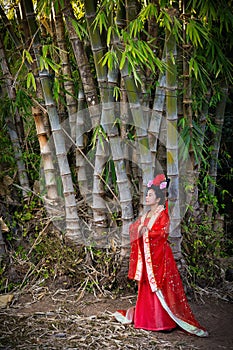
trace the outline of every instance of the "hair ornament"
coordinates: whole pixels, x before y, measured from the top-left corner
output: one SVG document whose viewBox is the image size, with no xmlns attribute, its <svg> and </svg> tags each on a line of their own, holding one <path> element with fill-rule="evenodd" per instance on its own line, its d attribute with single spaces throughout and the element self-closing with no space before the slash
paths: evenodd
<svg viewBox="0 0 233 350">
<path fill-rule="evenodd" d="M 155 186 L 159 186 L 160 190 L 165 189 L 167 188 L 169 183 L 168 178 L 167 180 L 164 174 L 158 174 L 154 179 L 149 181 L 147 185 L 148 189 L 149 188 L 153 185 Z"/>
<path fill-rule="evenodd" d="M 159 189 L 163 189 L 167 188 L 167 181 L 162 181 L 164 182 L 161 182 L 159 187 L 161 188 Z"/>
<path fill-rule="evenodd" d="M 147 185 L 148 188 L 152 186 L 153 184 L 153 180 L 150 180 Z"/>
</svg>

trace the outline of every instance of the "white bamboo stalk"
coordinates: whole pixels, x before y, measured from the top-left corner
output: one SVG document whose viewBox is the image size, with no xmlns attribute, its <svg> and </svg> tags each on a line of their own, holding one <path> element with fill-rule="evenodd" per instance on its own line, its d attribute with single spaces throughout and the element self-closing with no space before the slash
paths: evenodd
<svg viewBox="0 0 233 350">
<path fill-rule="evenodd" d="M 208 187 L 208 192 L 210 196 L 214 196 L 215 192 L 216 183 L 217 177 L 217 172 L 218 158 L 221 141 L 222 130 L 224 121 L 226 102 L 227 101 L 228 89 L 226 82 L 223 82 L 221 88 L 222 97 L 221 99 L 218 103 L 216 107 L 216 111 L 214 116 L 216 127 L 217 125 L 217 130 L 212 141 L 212 148 L 210 164 L 209 173 L 211 180 Z M 213 206 L 211 202 L 207 210 L 208 217 L 211 219 L 213 212 Z"/>
<path fill-rule="evenodd" d="M 73 13 L 72 6 L 69 0 L 65 0 L 65 6 L 62 10 L 65 18 L 65 22 L 68 30 L 67 30 L 77 64 L 79 71 L 86 102 L 88 107 L 90 107 L 90 114 L 92 126 L 94 128 L 99 125 L 100 119 L 99 101 L 94 79 L 92 74 L 91 69 L 90 63 L 82 41 L 78 37 L 73 25 L 72 21 L 76 21 Z"/>
<path fill-rule="evenodd" d="M 67 153 L 65 145 L 64 135 L 61 126 L 59 122 L 55 104 L 52 95 L 49 83 L 49 75 L 47 71 L 39 72 L 39 76 L 44 94 L 45 104 L 49 117 L 53 139 L 55 148 L 56 156 L 58 162 L 58 166 L 61 177 L 63 187 L 63 191 L 65 207 L 66 232 L 66 236 L 76 243 L 78 244 L 82 243 L 82 236 L 77 211 L 77 207 L 76 203 L 72 178 L 68 161 L 67 157 Z"/>
<path fill-rule="evenodd" d="M 59 173 L 60 173 L 63 189 L 65 211 L 66 237 L 67 237 L 77 244 L 82 244 L 82 235 L 79 222 L 72 178 L 67 157 L 67 153 L 65 145 L 64 135 L 60 124 L 55 102 L 53 98 L 50 84 L 49 73 L 45 68 L 42 72 L 40 69 L 40 51 L 41 47 L 39 39 L 38 29 L 34 13 L 32 1 L 27 0 L 23 0 L 24 5 L 29 26 L 32 35 L 34 35 L 34 39 L 32 43 L 32 47 L 39 72 L 39 77 L 44 97 L 45 105 L 49 118 L 55 150 L 56 158 L 58 162 Z"/>
<path fill-rule="evenodd" d="M 88 111 L 85 107 L 85 98 L 83 90 L 81 86 L 80 86 L 78 94 L 78 111 L 76 121 L 76 143 L 75 141 L 76 149 L 76 166 L 78 182 L 80 192 L 86 203 L 90 191 L 88 178 L 87 171 L 87 162 L 83 155 L 84 147 L 85 149 L 84 142 L 84 136 L 85 132 L 89 130 L 87 121 L 87 117 Z"/>
<path fill-rule="evenodd" d="M 102 121 L 109 140 L 111 155 L 114 163 L 119 193 L 119 197 L 121 213 L 122 226 L 122 230 L 121 235 L 128 235 L 126 228 L 133 219 L 133 215 L 132 198 L 129 184 L 126 172 L 122 140 L 119 135 L 117 127 L 114 125 L 116 112 L 114 107 L 116 103 L 112 102 L 108 102 L 103 105 Z M 112 98 L 110 96 L 109 100 Z"/>
<path fill-rule="evenodd" d="M 177 259 L 181 257 L 181 234 L 180 225 L 181 219 L 180 215 L 179 174 L 178 149 L 177 114 L 177 84 L 176 63 L 173 61 L 176 56 L 176 41 L 174 35 L 170 32 L 166 31 L 166 60 L 168 67 L 166 74 L 166 100 L 167 122 L 167 174 L 171 181 L 169 189 L 169 203 L 170 225 L 170 235 L 173 251 Z"/>
<path fill-rule="evenodd" d="M 58 46 L 59 48 L 60 60 L 62 64 L 61 68 L 64 80 L 63 84 L 64 84 L 66 104 L 69 120 L 71 134 L 71 138 L 75 141 L 76 126 L 77 106 L 77 102 L 75 98 L 75 90 L 73 80 L 71 74 L 69 59 L 66 43 L 65 36 L 64 24 L 62 15 L 60 9 L 55 12 L 55 26 Z"/>
<path fill-rule="evenodd" d="M 152 156 L 153 171 L 155 175 L 156 165 L 156 157 L 158 149 L 157 150 L 158 144 L 158 140 L 166 145 L 166 136 L 164 140 L 165 135 L 164 130 L 161 130 L 161 126 L 164 112 L 165 108 L 165 94 L 166 76 L 166 72 L 160 72 L 159 78 L 158 80 L 158 84 L 155 91 L 155 96 L 152 109 L 150 123 L 149 122 L 148 132 L 150 148 Z M 163 53 L 163 60 L 165 60 L 165 56 L 166 52 L 165 50 L 166 46 L 165 45 Z"/>
<path fill-rule="evenodd" d="M 139 152 L 139 156 L 138 163 L 139 167 L 142 172 L 142 185 L 140 191 L 141 201 L 144 206 L 144 195 L 148 182 L 153 178 L 152 159 L 151 153 L 149 148 L 148 135 L 147 128 L 148 130 L 148 122 L 145 118 L 143 109 L 139 99 L 135 83 L 132 76 L 129 76 L 127 62 L 121 71 L 121 75 L 124 80 L 124 82 L 127 93 L 134 124 L 136 131 L 136 137 L 137 145 Z"/>
<path fill-rule="evenodd" d="M 48 140 L 42 117 L 42 112 L 39 107 L 34 106 L 32 109 L 32 114 L 34 118 L 36 129 L 38 139 L 40 147 L 42 166 L 44 175 L 45 183 L 45 187 L 47 192 L 45 198 L 44 196 L 45 202 L 47 198 L 50 202 L 51 200 L 56 202 L 58 200 L 58 196 L 56 180 L 56 174 L 54 166 L 53 161 L 51 150 L 51 146 Z"/>
<path fill-rule="evenodd" d="M 105 166 L 109 152 L 106 142 L 102 139 L 102 143 L 98 137 L 97 146 L 95 155 L 95 159 L 93 179 L 93 191 L 92 189 L 93 201 L 92 206 L 94 223 L 96 227 L 103 228 L 108 226 L 108 222 L 107 218 L 106 207 L 105 190 L 104 189 L 102 180 L 103 170 Z"/>
</svg>

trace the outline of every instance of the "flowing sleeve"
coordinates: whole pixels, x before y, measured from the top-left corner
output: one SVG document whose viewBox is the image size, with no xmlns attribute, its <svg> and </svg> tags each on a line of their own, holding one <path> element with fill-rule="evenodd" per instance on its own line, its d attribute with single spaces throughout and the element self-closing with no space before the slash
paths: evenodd
<svg viewBox="0 0 233 350">
<path fill-rule="evenodd" d="M 130 248 L 131 248 L 129 261 L 129 265 L 128 278 L 130 279 L 134 279 L 135 277 L 136 270 L 137 266 L 139 250 L 138 239 L 138 228 L 141 222 L 140 218 L 135 221 L 135 222 L 131 224 L 129 229 L 130 239 Z"/>
<path fill-rule="evenodd" d="M 169 222 L 170 222 L 168 213 L 165 209 L 160 215 L 152 227 L 149 234 L 150 237 L 157 237 L 157 239 L 161 239 L 165 238 L 167 239 L 169 231 Z"/>
<path fill-rule="evenodd" d="M 157 287 L 160 288 L 163 284 L 166 273 L 166 258 L 168 246 L 167 237 L 168 239 L 169 218 L 168 214 L 165 209 L 160 215 L 149 232 L 150 252 L 151 256 L 152 266 L 154 277 L 156 281 Z"/>
</svg>

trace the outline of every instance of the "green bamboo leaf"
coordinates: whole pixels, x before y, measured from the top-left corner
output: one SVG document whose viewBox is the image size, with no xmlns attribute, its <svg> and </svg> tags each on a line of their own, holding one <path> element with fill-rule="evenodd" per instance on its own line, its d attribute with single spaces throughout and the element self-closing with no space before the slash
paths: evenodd
<svg viewBox="0 0 233 350">
<path fill-rule="evenodd" d="M 79 39 L 82 40 L 83 35 L 87 36 L 88 35 L 86 30 L 84 26 L 80 24 L 79 23 L 79 22 L 73 19 L 72 20 L 72 24 L 75 30 L 76 34 L 77 34 Z"/>
<path fill-rule="evenodd" d="M 23 51 L 23 55 L 24 53 L 29 64 L 32 64 L 33 63 L 33 59 L 29 51 L 25 50 Z"/>
<path fill-rule="evenodd" d="M 130 35 L 131 37 L 135 38 L 135 37 L 137 38 L 142 30 L 144 26 L 144 25 L 143 21 L 138 18 L 136 19 L 130 23 L 129 29 Z"/>
<path fill-rule="evenodd" d="M 196 79 L 198 79 L 199 71 L 199 67 L 197 62 L 194 57 L 191 57 L 189 64 L 189 73 L 191 74 L 193 72 L 195 76 Z"/>
<path fill-rule="evenodd" d="M 121 91 L 120 87 L 116 86 L 114 86 L 113 93 L 113 95 L 117 102 L 120 98 L 121 96 Z"/>
<path fill-rule="evenodd" d="M 126 58 L 126 52 L 125 50 L 122 54 L 120 63 L 119 68 L 121 70 L 122 70 L 125 64 Z"/>
<path fill-rule="evenodd" d="M 115 51 L 112 50 L 108 51 L 104 56 L 102 60 L 101 58 L 102 66 L 103 66 L 107 64 L 108 68 L 111 70 L 115 67 L 117 66 L 118 62 L 117 56 Z"/>
<path fill-rule="evenodd" d="M 138 41 L 134 51 L 135 53 L 135 55 L 140 61 L 146 63 L 144 62 L 148 61 L 148 53 L 145 46 L 143 41 Z"/>
<path fill-rule="evenodd" d="M 47 45 L 43 45 L 42 50 L 42 55 L 44 58 L 47 57 L 49 49 L 49 46 Z"/>
<path fill-rule="evenodd" d="M 150 19 L 154 17 L 157 18 L 158 14 L 158 9 L 156 4 L 153 4 L 151 3 L 146 6 L 142 8 L 138 17 L 141 21 L 144 21 Z"/>
<path fill-rule="evenodd" d="M 32 75 L 32 85 L 35 92 L 36 90 L 36 83 L 34 75 Z"/>
<path fill-rule="evenodd" d="M 92 149 L 94 149 L 96 146 L 97 141 L 98 133 L 99 126 L 97 126 L 94 130 L 92 138 L 92 143 L 91 141 L 92 145 Z"/>
<path fill-rule="evenodd" d="M 135 63 L 133 59 L 132 59 L 130 55 L 128 55 L 129 68 L 129 73 L 133 72 L 131 73 L 133 74 L 136 85 L 138 85 L 137 83 L 141 84 L 141 79 L 139 75 L 138 74 L 137 70 L 135 68 Z"/>
<path fill-rule="evenodd" d="M 111 51 L 108 56 L 108 67 L 111 71 L 113 68 L 113 57 L 111 53 Z"/>
<path fill-rule="evenodd" d="M 196 144 L 193 138 L 192 137 L 191 142 L 192 149 L 195 159 L 196 162 L 199 162 L 199 158 L 202 158 L 203 157 L 201 149 L 197 148 L 196 145 Z"/>
<path fill-rule="evenodd" d="M 104 56 L 102 60 L 102 64 L 103 66 L 107 64 L 105 63 L 108 63 L 109 59 L 109 55 L 110 57 L 109 52 L 107 52 Z"/>
<path fill-rule="evenodd" d="M 49 69 L 48 62 L 48 58 L 46 57 L 40 56 L 40 69 L 42 70 L 46 69 L 44 70 L 48 70 Z"/>
<path fill-rule="evenodd" d="M 160 26 L 162 26 L 166 28 L 169 32 L 171 32 L 171 28 L 172 20 L 168 13 L 167 12 L 167 11 L 162 10 L 158 19 L 160 24 Z"/>
<path fill-rule="evenodd" d="M 36 85 L 35 78 L 32 72 L 29 72 L 27 75 L 27 82 L 26 80 L 27 89 L 28 89 L 32 86 L 35 91 L 36 91 Z"/>
<path fill-rule="evenodd" d="M 31 85 L 31 80 L 32 72 L 29 72 L 27 76 L 27 83 L 26 81 L 27 85 L 27 89 L 29 89 Z"/>
<path fill-rule="evenodd" d="M 40 55 L 39 62 L 40 70 L 43 71 L 45 69 L 43 57 L 41 56 Z"/>
<path fill-rule="evenodd" d="M 46 58 L 47 65 L 51 67 L 52 68 L 54 72 L 58 73 L 59 69 L 60 69 L 60 65 L 59 65 L 55 62 L 50 59 L 51 58 Z"/>
<path fill-rule="evenodd" d="M 177 41 L 183 42 L 184 41 L 182 35 L 182 24 L 180 20 L 178 18 L 174 17 L 173 20 L 173 33 Z"/>
<path fill-rule="evenodd" d="M 207 41 L 209 40 L 209 37 L 207 29 L 201 24 L 200 25 L 197 21 L 190 19 L 188 23 L 187 24 L 186 29 L 187 41 L 191 41 L 193 45 L 197 47 L 199 46 L 203 48 L 203 39 Z"/>
<path fill-rule="evenodd" d="M 111 42 L 112 28 L 112 26 L 110 26 L 107 31 L 107 46 L 109 46 Z"/>
<path fill-rule="evenodd" d="M 95 23 L 94 26 L 94 30 L 97 30 L 97 26 L 99 26 L 99 31 L 101 35 L 103 30 L 103 27 L 106 31 L 108 27 L 108 21 L 106 13 L 104 11 L 100 11 L 96 16 L 94 23 Z"/>
<path fill-rule="evenodd" d="M 60 83 L 58 79 L 58 78 L 55 77 L 53 87 L 53 91 L 54 97 L 56 101 L 57 102 L 59 98 L 60 92 Z"/>
</svg>

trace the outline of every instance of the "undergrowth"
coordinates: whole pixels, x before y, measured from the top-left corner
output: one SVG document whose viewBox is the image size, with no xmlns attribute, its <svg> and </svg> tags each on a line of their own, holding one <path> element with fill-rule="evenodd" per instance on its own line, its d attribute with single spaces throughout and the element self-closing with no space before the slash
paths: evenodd
<svg viewBox="0 0 233 350">
<path fill-rule="evenodd" d="M 220 260 L 224 255 L 224 232 L 222 228 L 214 230 L 208 217 L 204 217 L 198 224 L 192 217 L 188 223 L 182 225 L 183 233 L 183 240 L 182 242 L 183 254 L 186 261 L 188 274 L 188 279 L 192 285 L 198 285 L 202 287 L 213 286 L 217 286 L 222 280 L 222 275 Z"/>
</svg>

